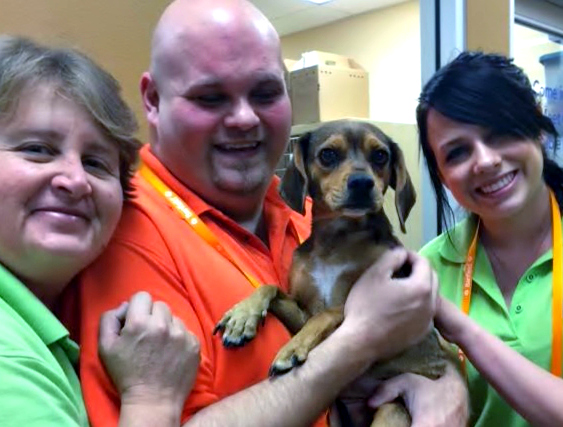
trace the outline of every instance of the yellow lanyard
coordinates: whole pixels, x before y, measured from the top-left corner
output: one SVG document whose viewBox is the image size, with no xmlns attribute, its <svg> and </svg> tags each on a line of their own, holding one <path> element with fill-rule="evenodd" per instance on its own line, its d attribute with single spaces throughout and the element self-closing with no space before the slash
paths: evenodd
<svg viewBox="0 0 563 427">
<path fill-rule="evenodd" d="M 558 204 L 553 192 L 549 190 L 550 196 L 552 219 L 553 264 L 552 271 L 552 344 L 551 373 L 556 376 L 560 377 L 562 372 L 562 340 L 563 336 L 562 331 L 563 326 L 561 319 L 563 312 L 563 269 L 562 265 L 563 259 L 563 246 L 561 230 L 561 216 Z M 473 276 L 479 229 L 479 224 L 478 224 L 467 254 L 463 272 L 463 293 L 462 297 L 461 308 L 464 313 L 468 314 L 471 300 Z M 463 370 L 465 368 L 465 357 L 460 348 L 459 355 Z"/>
<path fill-rule="evenodd" d="M 205 224 L 188 206 L 181 198 L 177 195 L 159 178 L 155 174 L 147 165 L 143 163 L 139 170 L 142 177 L 166 199 L 169 204 L 190 227 L 211 246 L 235 266 L 247 279 L 253 287 L 257 288 L 261 286 L 261 283 L 249 273 L 244 270 L 225 249 L 220 243 L 218 239 L 215 235 Z"/>
</svg>

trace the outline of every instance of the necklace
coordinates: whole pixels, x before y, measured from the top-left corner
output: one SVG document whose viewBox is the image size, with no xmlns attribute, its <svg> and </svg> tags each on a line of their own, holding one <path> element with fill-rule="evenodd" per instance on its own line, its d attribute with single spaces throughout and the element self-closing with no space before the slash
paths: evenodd
<svg viewBox="0 0 563 427">
<path fill-rule="evenodd" d="M 563 335 L 563 323 L 560 318 L 563 312 L 563 243 L 562 234 L 561 215 L 557 201 L 552 191 L 549 191 L 550 197 L 552 232 L 553 257 L 552 272 L 552 330 L 551 373 L 556 376 L 560 377 L 562 373 Z M 461 308 L 464 313 L 468 315 L 471 301 L 472 287 L 473 279 L 472 281 L 479 231 L 479 222 L 468 250 L 464 267 L 463 272 L 462 295 Z M 459 351 L 459 358 L 461 362 L 462 368 L 465 372 L 465 356 L 460 348 Z"/>
</svg>

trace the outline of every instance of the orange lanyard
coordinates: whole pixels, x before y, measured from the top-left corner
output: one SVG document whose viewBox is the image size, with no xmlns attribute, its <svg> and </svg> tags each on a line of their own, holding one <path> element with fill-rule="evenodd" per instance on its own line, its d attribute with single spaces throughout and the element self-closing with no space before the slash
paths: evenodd
<svg viewBox="0 0 563 427">
<path fill-rule="evenodd" d="M 253 287 L 257 288 L 262 285 L 258 280 L 240 266 L 221 244 L 216 236 L 194 212 L 189 208 L 187 204 L 166 185 L 161 179 L 157 177 L 151 169 L 143 163 L 138 171 L 142 177 L 166 199 L 168 203 L 191 228 L 212 247 L 234 265 L 247 279 Z"/>
<path fill-rule="evenodd" d="M 561 316 L 563 312 L 563 268 L 562 266 L 563 258 L 561 222 L 561 215 L 557 201 L 552 191 L 550 190 L 550 197 L 552 217 L 553 264 L 552 271 L 552 342 L 551 373 L 556 376 L 560 377 L 562 372 L 562 341 L 563 337 Z M 471 299 L 472 287 L 472 283 L 479 229 L 479 224 L 478 224 L 467 254 L 463 272 L 463 292 L 461 306 L 462 311 L 468 315 Z M 460 348 L 459 355 L 463 370 L 465 370 L 465 357 Z"/>
</svg>

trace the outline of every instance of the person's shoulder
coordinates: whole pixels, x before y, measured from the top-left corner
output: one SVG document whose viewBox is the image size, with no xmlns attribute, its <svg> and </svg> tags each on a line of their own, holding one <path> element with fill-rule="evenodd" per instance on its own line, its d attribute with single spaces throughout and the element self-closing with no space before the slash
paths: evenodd
<svg viewBox="0 0 563 427">
<path fill-rule="evenodd" d="M 419 252 L 422 255 L 428 258 L 432 258 L 438 255 L 448 238 L 447 233 L 448 232 L 444 232 L 437 236 L 422 247 Z"/>
<path fill-rule="evenodd" d="M 131 198 L 124 202 L 121 218 L 113 237 L 113 240 L 152 240 L 159 234 L 159 229 L 170 224 L 170 217 L 172 217 L 173 212 L 163 200 L 155 195 L 153 189 L 136 175 L 133 180 L 133 186 L 134 190 Z"/>
<path fill-rule="evenodd" d="M 80 395 L 76 395 L 69 381 L 54 355 L 43 341 L 27 323 L 4 300 L 0 300 L 0 322 L 2 329 L 0 336 L 0 393 L 2 397 L 0 405 L 0 417 L 3 421 L 2 425 L 49 426 L 73 426 L 86 425 L 86 418 L 80 409 Z"/>
<path fill-rule="evenodd" d="M 0 298 L 0 323 L 2 326 L 2 332 L 0 335 L 0 366 L 4 366 L 8 360 L 20 360 L 40 365 L 45 364 L 50 360 L 50 351 L 43 341 L 37 334 L 31 325 L 29 325 L 19 313 L 4 300 Z"/>
<path fill-rule="evenodd" d="M 427 243 L 420 249 L 419 253 L 428 259 L 434 264 L 440 262 L 445 259 L 456 263 L 463 262 L 475 224 L 473 218 L 466 218 L 458 223 L 452 228 L 442 233 Z"/>
</svg>

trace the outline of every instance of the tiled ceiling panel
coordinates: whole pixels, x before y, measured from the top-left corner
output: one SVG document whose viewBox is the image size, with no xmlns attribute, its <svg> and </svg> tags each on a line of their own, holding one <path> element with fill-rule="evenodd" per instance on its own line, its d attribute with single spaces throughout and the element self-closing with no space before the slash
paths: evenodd
<svg viewBox="0 0 563 427">
<path fill-rule="evenodd" d="M 317 5 L 304 0 L 251 0 L 271 21 L 281 36 L 285 35 L 330 23 L 342 19 L 371 10 L 377 9 L 404 2 L 409 0 L 334 0 L 322 5 Z"/>
</svg>

